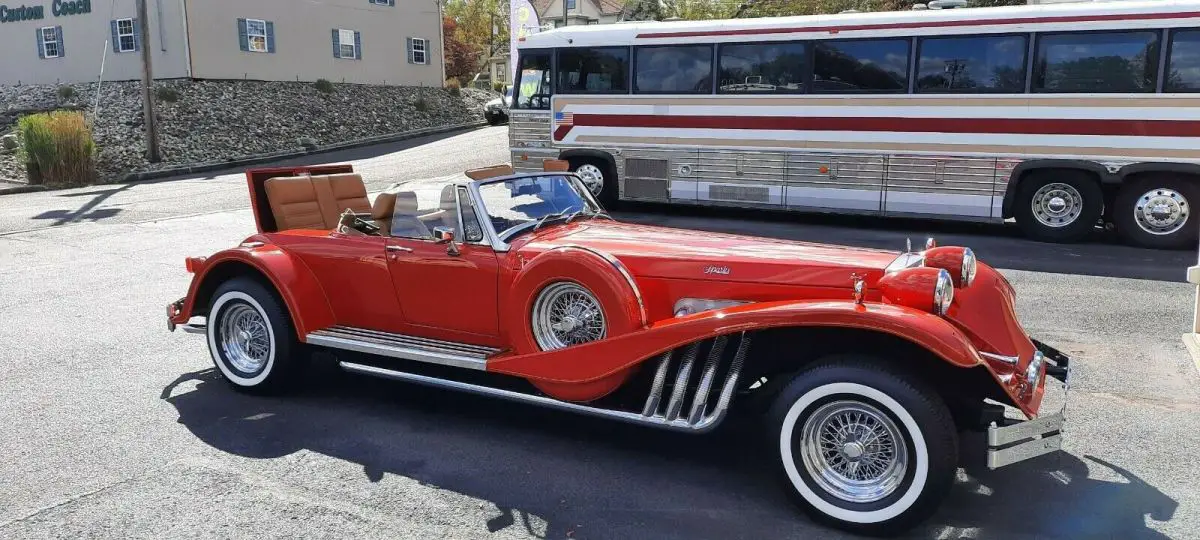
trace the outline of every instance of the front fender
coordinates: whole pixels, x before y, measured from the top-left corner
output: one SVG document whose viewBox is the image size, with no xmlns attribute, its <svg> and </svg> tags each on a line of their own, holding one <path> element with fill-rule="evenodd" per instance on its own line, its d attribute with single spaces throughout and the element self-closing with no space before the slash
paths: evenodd
<svg viewBox="0 0 1200 540">
<path fill-rule="evenodd" d="M 323 290 L 315 276 L 299 258 L 276 245 L 264 243 L 252 237 L 238 247 L 219 252 L 193 266 L 195 274 L 179 313 L 172 320 L 178 324 L 184 324 L 192 317 L 199 302 L 205 310 L 209 297 L 222 281 L 250 272 L 255 272 L 270 283 L 283 301 L 290 315 L 299 340 L 303 341 L 308 332 L 333 325 L 335 320 L 330 306 Z"/>
<path fill-rule="evenodd" d="M 856 304 L 848 301 L 806 300 L 748 304 L 659 322 L 647 328 L 616 337 L 559 350 L 520 355 L 499 356 L 488 360 L 487 370 L 547 382 L 580 384 L 593 381 L 630 368 L 649 358 L 696 341 L 726 334 L 783 327 L 836 327 L 869 330 L 893 335 L 919 345 L 950 364 L 961 367 L 979 366 L 983 361 L 969 339 L 950 322 L 933 314 L 897 305 L 877 303 Z"/>
</svg>

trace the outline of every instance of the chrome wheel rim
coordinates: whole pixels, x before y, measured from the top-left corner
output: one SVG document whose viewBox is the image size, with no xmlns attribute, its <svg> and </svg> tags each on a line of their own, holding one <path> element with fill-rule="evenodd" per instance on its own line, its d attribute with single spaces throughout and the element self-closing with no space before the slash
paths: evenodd
<svg viewBox="0 0 1200 540">
<path fill-rule="evenodd" d="M 909 460 L 907 447 L 897 425 L 884 413 L 872 405 L 855 401 L 836 401 L 823 405 L 807 418 L 801 430 L 802 442 L 801 461 L 812 479 L 825 492 L 841 500 L 856 503 L 870 503 L 886 498 L 899 488 L 908 469 Z"/>
<path fill-rule="evenodd" d="M 1136 223 L 1143 231 L 1155 235 L 1167 235 L 1177 232 L 1187 223 L 1190 211 L 1188 201 L 1180 192 L 1170 189 L 1161 188 L 1146 192 L 1137 200 L 1134 210 Z"/>
<path fill-rule="evenodd" d="M 561 282 L 549 286 L 540 294 L 534 306 L 532 316 L 532 327 L 535 338 L 541 350 L 552 350 L 602 339 L 606 334 L 606 322 L 598 300 L 585 288 L 575 283 Z"/>
<path fill-rule="evenodd" d="M 1082 196 L 1076 188 L 1067 184 L 1059 183 L 1053 183 L 1043 186 L 1035 192 L 1031 204 L 1034 217 L 1044 226 L 1055 228 L 1065 227 L 1075 222 L 1082 213 L 1084 202 Z"/>
<path fill-rule="evenodd" d="M 262 370 L 269 359 L 271 347 L 271 336 L 265 319 L 256 309 L 246 304 L 236 304 L 223 311 L 220 326 L 220 343 L 223 355 L 230 366 L 243 373 L 252 375 Z"/>
<path fill-rule="evenodd" d="M 576 169 L 575 173 L 582 181 L 587 188 L 594 196 L 598 196 L 604 188 L 604 176 L 599 167 L 591 164 L 584 164 Z"/>
</svg>

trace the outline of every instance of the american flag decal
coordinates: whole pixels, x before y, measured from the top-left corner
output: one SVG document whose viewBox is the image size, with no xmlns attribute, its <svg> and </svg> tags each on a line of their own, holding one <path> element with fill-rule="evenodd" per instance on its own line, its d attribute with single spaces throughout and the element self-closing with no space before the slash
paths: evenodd
<svg viewBox="0 0 1200 540">
<path fill-rule="evenodd" d="M 562 126 L 569 126 L 573 125 L 573 114 L 568 112 L 555 112 L 555 125 Z"/>
</svg>

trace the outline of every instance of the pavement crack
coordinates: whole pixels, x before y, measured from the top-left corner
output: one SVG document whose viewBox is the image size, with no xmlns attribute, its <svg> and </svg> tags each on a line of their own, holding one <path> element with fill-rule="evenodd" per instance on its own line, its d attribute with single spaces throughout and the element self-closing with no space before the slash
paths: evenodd
<svg viewBox="0 0 1200 540">
<path fill-rule="evenodd" d="M 145 471 L 141 474 L 121 479 L 86 492 L 71 496 L 66 499 L 53 504 L 41 507 L 28 514 L 4 522 L 0 522 L 0 530 L 12 525 L 30 520 L 38 516 L 64 506 L 86 498 L 101 494 L 111 489 L 134 481 L 138 479 L 160 471 L 170 464 L 162 466 Z"/>
</svg>

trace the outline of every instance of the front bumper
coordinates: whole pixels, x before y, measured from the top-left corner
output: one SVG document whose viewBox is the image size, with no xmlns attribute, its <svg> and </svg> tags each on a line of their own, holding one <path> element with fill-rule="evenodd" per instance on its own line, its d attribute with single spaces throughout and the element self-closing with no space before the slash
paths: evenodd
<svg viewBox="0 0 1200 540">
<path fill-rule="evenodd" d="M 169 332 L 173 332 L 178 328 L 187 333 L 200 334 L 206 333 L 206 326 L 203 324 L 197 324 L 185 323 L 181 324 L 177 322 L 183 309 L 185 299 L 181 299 L 177 301 L 170 303 L 166 306 L 167 320 L 167 327 Z"/>
<path fill-rule="evenodd" d="M 1020 421 L 1004 421 L 1002 426 L 993 421 L 987 430 L 988 447 L 987 452 L 987 465 L 989 469 L 995 469 L 1061 450 L 1063 428 L 1065 424 L 1065 410 L 1070 387 L 1070 360 L 1065 355 L 1053 348 L 1035 340 L 1034 344 L 1043 355 L 1046 361 L 1045 376 L 1061 381 L 1063 389 L 1063 399 L 1061 407 L 1058 412 L 1051 414 L 1042 414 L 1036 420 Z"/>
</svg>

